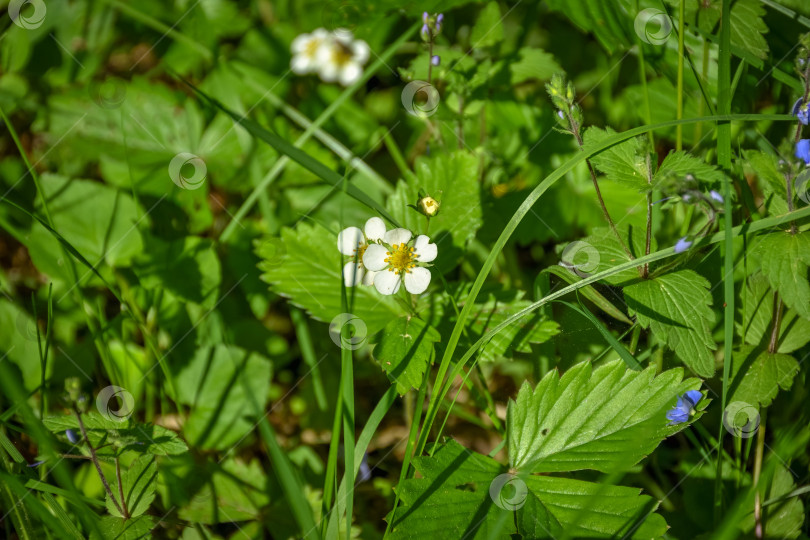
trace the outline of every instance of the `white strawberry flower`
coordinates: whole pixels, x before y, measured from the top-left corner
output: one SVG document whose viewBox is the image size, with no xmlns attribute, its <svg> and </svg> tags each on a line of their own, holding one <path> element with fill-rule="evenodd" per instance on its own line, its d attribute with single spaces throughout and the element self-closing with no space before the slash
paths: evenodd
<svg viewBox="0 0 810 540">
<path fill-rule="evenodd" d="M 413 240 L 413 233 L 406 229 L 398 228 L 386 232 L 381 243 L 370 244 L 364 252 L 363 261 L 365 268 L 376 273 L 373 279 L 374 286 L 382 294 L 387 295 L 396 294 L 403 281 L 407 291 L 413 294 L 422 294 L 427 288 L 431 279 L 431 273 L 426 264 L 434 260 L 437 256 L 437 245 L 430 242 L 430 238 L 425 235 L 419 235 Z"/>
<path fill-rule="evenodd" d="M 363 72 L 363 65 L 368 61 L 370 50 L 366 42 L 359 40 L 355 40 L 352 33 L 345 29 L 336 29 L 331 35 L 330 46 L 319 50 L 317 60 L 321 79 L 327 82 L 337 81 L 344 86 L 349 86 L 361 77 Z"/>
<path fill-rule="evenodd" d="M 298 74 L 305 74 L 315 72 L 319 70 L 319 58 L 321 50 L 330 48 L 331 36 L 329 32 L 322 28 L 318 28 L 310 34 L 301 34 L 294 39 L 291 44 L 291 51 L 293 54 L 291 61 L 291 70 Z"/>
<path fill-rule="evenodd" d="M 366 270 L 363 261 L 364 253 L 372 242 L 382 240 L 386 233 L 386 228 L 382 219 L 378 217 L 368 219 L 363 230 L 357 227 L 348 227 L 341 231 L 337 239 L 337 248 L 343 254 L 353 258 L 343 266 L 344 283 L 348 288 L 360 283 L 367 285 L 372 285 L 376 272 Z"/>
</svg>

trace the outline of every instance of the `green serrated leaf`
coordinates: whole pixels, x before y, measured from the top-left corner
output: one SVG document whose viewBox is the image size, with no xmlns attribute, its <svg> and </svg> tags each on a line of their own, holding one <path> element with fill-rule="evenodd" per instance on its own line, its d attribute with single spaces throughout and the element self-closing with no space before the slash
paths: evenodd
<svg viewBox="0 0 810 540">
<path fill-rule="evenodd" d="M 742 320 L 737 326 L 738 333 L 745 338 L 745 344 L 767 346 L 771 336 L 773 321 L 773 292 L 764 276 L 759 273 L 747 279 L 747 286 L 743 289 L 741 306 Z M 810 320 L 799 317 L 792 309 L 783 308 L 778 343 L 776 352 L 783 353 L 790 353 L 801 348 L 810 341 Z"/>
<path fill-rule="evenodd" d="M 764 533 L 763 538 L 774 539 L 789 539 L 798 538 L 801 534 L 805 516 L 803 503 L 799 497 L 785 497 L 797 487 L 790 470 L 780 463 L 776 468 L 768 489 L 763 493 L 763 500 L 778 500 L 763 507 L 762 521 L 764 525 Z M 754 513 L 752 512 L 745 516 L 740 524 L 742 530 L 750 533 L 754 529 L 755 523 Z"/>
<path fill-rule="evenodd" d="M 511 73 L 511 84 L 516 85 L 534 79 L 543 81 L 549 79 L 556 73 L 563 71 L 552 54 L 548 53 L 541 49 L 529 47 L 525 47 L 520 49 L 518 53 L 520 59 L 508 65 Z"/>
<path fill-rule="evenodd" d="M 768 44 L 764 36 L 768 31 L 768 27 L 762 19 L 766 13 L 763 4 L 760 0 L 736 0 L 731 9 L 731 44 L 744 50 L 761 59 L 766 59 L 769 49 Z"/>
<path fill-rule="evenodd" d="M 648 167 L 647 159 L 643 154 L 643 140 L 640 136 L 615 145 L 591 158 L 592 164 L 610 180 L 638 190 L 643 191 L 649 188 L 648 182 L 651 172 Z M 587 150 L 603 143 L 607 139 L 616 134 L 615 130 L 592 127 L 585 131 L 584 138 L 585 149 Z"/>
<path fill-rule="evenodd" d="M 666 412 L 674 406 L 678 396 L 687 390 L 699 388 L 699 381 L 691 379 L 682 382 L 683 372 L 680 368 L 666 371 L 655 378 L 655 366 L 639 371 L 628 370 L 623 361 L 618 360 L 606 364 L 593 371 L 590 362 L 579 363 L 560 377 L 556 371 L 549 372 L 534 389 L 525 382 L 515 400 L 509 403 L 507 411 L 507 439 L 511 466 L 517 470 L 535 473 L 589 469 L 607 471 L 630 468 L 652 451 L 667 436 L 685 426 L 668 426 Z"/>
<path fill-rule="evenodd" d="M 561 261 L 569 268 L 576 268 L 581 275 L 585 274 L 589 275 L 605 271 L 616 266 L 629 262 L 630 258 L 613 232 L 607 228 L 600 228 L 584 239 L 567 245 L 561 255 Z M 631 230 L 627 234 L 621 233 L 625 243 L 635 258 L 643 256 L 645 252 L 645 235 L 643 229 Z M 630 268 L 603 279 L 609 285 L 623 285 L 639 280 L 639 271 L 635 268 Z M 651 244 L 651 250 L 655 251 L 657 245 L 653 238 Z"/>
<path fill-rule="evenodd" d="M 341 295 L 342 265 L 349 260 L 343 257 L 337 249 L 336 235 L 319 226 L 301 222 L 294 229 L 282 229 L 282 250 L 274 243 L 272 253 L 266 254 L 260 246 L 257 253 L 262 260 L 258 267 L 264 271 L 261 279 L 270 284 L 273 291 L 290 299 L 293 304 L 304 309 L 318 320 L 329 322 L 342 313 Z M 392 297 L 379 294 L 374 287 L 360 285 L 346 292 L 354 297 L 353 315 L 364 322 L 369 336 L 382 329 L 393 316 L 405 315 L 404 309 Z M 444 256 L 440 245 L 438 261 Z"/>
<path fill-rule="evenodd" d="M 99 523 L 99 528 L 101 532 L 101 536 L 95 533 L 90 534 L 90 540 L 145 540 L 153 537 L 151 531 L 154 525 L 153 518 L 147 515 L 143 515 L 136 518 L 128 520 L 113 516 L 106 516 L 102 518 Z"/>
<path fill-rule="evenodd" d="M 496 45 L 504 39 L 504 31 L 502 23 L 502 16 L 497 2 L 489 2 L 480 13 L 470 35 L 470 42 L 473 48 L 482 48 Z"/>
<path fill-rule="evenodd" d="M 478 178 L 478 159 L 468 152 L 457 151 L 448 155 L 443 153 L 433 157 L 419 157 L 415 164 L 416 178 L 412 177 L 405 181 L 399 181 L 394 193 L 387 201 L 387 208 L 403 227 L 411 230 L 416 234 L 428 234 L 438 247 L 438 257 L 434 263 L 440 270 L 452 268 L 463 253 L 465 246 L 475 235 L 482 223 L 480 184 Z M 440 212 L 431 220 L 428 228 L 426 217 L 407 205 L 416 205 L 420 190 L 440 201 Z"/>
<path fill-rule="evenodd" d="M 781 232 L 760 236 L 754 251 L 760 258 L 761 269 L 773 288 L 779 291 L 782 301 L 805 319 L 810 319 L 810 283 L 808 283 L 808 265 L 810 265 L 810 237 L 807 233 L 799 234 L 790 234 Z"/>
<path fill-rule="evenodd" d="M 102 444 L 112 444 L 106 448 L 98 450 L 99 455 L 111 455 L 117 453 L 122 448 L 143 453 L 166 456 L 171 455 L 178 455 L 188 451 L 187 445 L 179 438 L 177 434 L 161 426 L 136 423 L 130 419 L 120 422 L 109 419 L 95 412 L 90 412 L 82 415 L 89 440 L 96 448 Z M 44 425 L 52 432 L 63 434 L 65 430 L 71 429 L 80 434 L 78 420 L 72 415 L 46 417 L 43 421 Z"/>
<path fill-rule="evenodd" d="M 759 184 L 763 191 L 766 207 L 771 214 L 778 215 L 788 213 L 786 180 L 784 175 L 780 172 L 777 157 L 757 150 L 746 150 L 744 153 L 745 161 L 751 168 L 761 181 Z"/>
<path fill-rule="evenodd" d="M 732 377 L 729 387 L 730 397 L 728 402 L 741 401 L 755 406 L 759 404 L 764 407 L 770 405 L 780 389 L 789 390 L 799 369 L 799 364 L 795 358 L 786 354 L 772 353 L 750 346 L 745 346 L 733 354 L 731 373 Z"/>
<path fill-rule="evenodd" d="M 712 351 L 717 348 L 711 334 L 711 323 L 714 319 L 708 281 L 692 270 L 680 270 L 630 285 L 624 288 L 624 294 L 630 313 L 635 314 L 642 327 L 651 329 L 653 334 L 673 349 L 680 359 L 696 373 L 704 377 L 711 377 L 715 370 L 714 356 Z"/>
<path fill-rule="evenodd" d="M 651 512 L 656 506 L 651 497 L 639 495 L 638 489 L 616 486 L 608 486 L 577 480 L 543 476 L 510 476 L 505 467 L 491 458 L 470 451 L 451 440 L 436 451 L 433 457 L 417 457 L 412 461 L 422 477 L 406 480 L 398 489 L 402 503 L 388 519 L 392 521 L 391 539 L 422 539 L 434 536 L 475 539 L 508 539 L 517 535 L 523 538 L 553 538 L 562 536 L 566 533 L 579 538 L 600 538 L 621 537 L 628 533 L 630 538 L 648 538 L 660 536 L 667 528 L 664 518 Z"/>
<path fill-rule="evenodd" d="M 126 508 L 130 517 L 136 518 L 147 511 L 155 497 L 157 477 L 157 468 L 154 456 L 150 455 L 143 455 L 136 459 L 126 471 L 122 470 L 121 484 Z M 114 516 L 123 517 L 107 494 L 106 503 L 107 510 Z M 119 486 L 116 478 L 112 477 L 108 482 L 120 505 L 119 492 Z"/>
<path fill-rule="evenodd" d="M 661 183 L 671 178 L 681 179 L 690 174 L 698 180 L 711 185 L 719 185 L 723 180 L 723 173 L 713 166 L 706 163 L 701 159 L 694 156 L 684 151 L 674 151 L 669 153 L 661 164 L 653 179 L 653 187 L 659 187 Z"/>
<path fill-rule="evenodd" d="M 399 394 L 404 395 L 411 387 L 419 389 L 427 366 L 433 361 L 434 351 L 433 343 L 440 341 L 441 337 L 437 331 L 420 319 L 413 317 L 407 316 L 392 320 L 376 338 L 373 354 L 375 358 L 391 380 L 395 383 Z"/>
</svg>

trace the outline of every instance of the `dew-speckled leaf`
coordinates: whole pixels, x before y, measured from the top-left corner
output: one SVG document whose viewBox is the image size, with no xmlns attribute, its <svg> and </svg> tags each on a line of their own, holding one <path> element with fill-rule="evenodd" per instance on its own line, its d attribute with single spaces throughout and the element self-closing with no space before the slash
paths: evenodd
<svg viewBox="0 0 810 540">
<path fill-rule="evenodd" d="M 376 337 L 373 352 L 374 357 L 397 388 L 399 394 L 404 394 L 411 388 L 419 388 L 426 368 L 433 361 L 434 353 L 434 343 L 440 341 L 441 337 L 435 329 L 416 317 L 405 316 L 392 320 Z"/>
</svg>

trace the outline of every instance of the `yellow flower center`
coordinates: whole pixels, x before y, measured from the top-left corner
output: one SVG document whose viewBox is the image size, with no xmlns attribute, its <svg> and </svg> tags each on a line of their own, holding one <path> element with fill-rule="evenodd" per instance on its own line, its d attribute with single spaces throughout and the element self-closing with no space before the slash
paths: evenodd
<svg viewBox="0 0 810 540">
<path fill-rule="evenodd" d="M 361 244 L 358 248 L 354 250 L 354 252 L 359 263 L 362 264 L 363 256 L 365 252 L 368 247 L 368 244 Z"/>
<path fill-rule="evenodd" d="M 332 54 L 332 59 L 335 64 L 339 66 L 342 66 L 350 62 L 353 57 L 353 53 L 348 47 L 341 43 L 335 43 L 333 47 Z"/>
<path fill-rule="evenodd" d="M 306 43 L 304 51 L 304 55 L 308 57 L 314 57 L 316 54 L 323 40 L 316 38 L 312 38 Z"/>
<path fill-rule="evenodd" d="M 397 274 L 410 273 L 412 268 L 416 266 L 416 257 L 414 247 L 408 247 L 405 243 L 392 245 L 392 250 L 385 254 L 389 256 L 383 261 L 389 264 L 388 270 Z"/>
</svg>

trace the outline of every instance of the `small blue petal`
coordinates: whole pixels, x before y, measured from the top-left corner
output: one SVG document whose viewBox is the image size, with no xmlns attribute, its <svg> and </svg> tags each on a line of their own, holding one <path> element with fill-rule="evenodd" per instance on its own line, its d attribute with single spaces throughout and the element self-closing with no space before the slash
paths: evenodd
<svg viewBox="0 0 810 540">
<path fill-rule="evenodd" d="M 796 145 L 795 156 L 800 159 L 804 160 L 806 164 L 810 165 L 810 139 L 801 139 Z"/>
<path fill-rule="evenodd" d="M 435 55 L 431 57 L 431 64 L 434 66 L 439 66 L 441 61 L 440 56 L 436 55 Z"/>
<path fill-rule="evenodd" d="M 675 253 L 681 253 L 685 251 L 690 248 L 693 242 L 686 239 L 686 237 L 682 237 L 682 238 L 678 240 L 674 248 Z"/>
<path fill-rule="evenodd" d="M 810 122 L 810 109 L 807 104 L 805 104 L 801 98 L 794 104 L 791 112 L 793 116 L 796 116 L 803 125 L 808 125 Z"/>
<path fill-rule="evenodd" d="M 76 433 L 71 429 L 66 429 L 65 434 L 69 441 L 73 444 L 77 444 L 79 441 L 79 439 Z"/>
<path fill-rule="evenodd" d="M 45 460 L 40 460 L 42 461 L 38 461 L 31 464 L 28 464 L 27 467 L 31 468 L 35 468 L 45 463 Z"/>
<path fill-rule="evenodd" d="M 429 40 L 430 38 L 430 30 L 428 24 L 423 24 L 422 28 L 421 29 L 421 35 L 424 40 Z"/>
<path fill-rule="evenodd" d="M 426 24 L 429 22 L 429 16 L 428 12 L 423 12 L 422 17 L 423 23 Z"/>
<path fill-rule="evenodd" d="M 714 200 L 720 203 L 723 203 L 724 201 L 723 197 L 715 190 L 711 190 L 710 193 L 710 197 Z"/>
<path fill-rule="evenodd" d="M 686 392 L 683 396 L 685 400 L 688 400 L 691 406 L 690 408 L 694 408 L 702 398 L 703 396 L 701 392 L 697 390 L 691 390 Z"/>
</svg>

